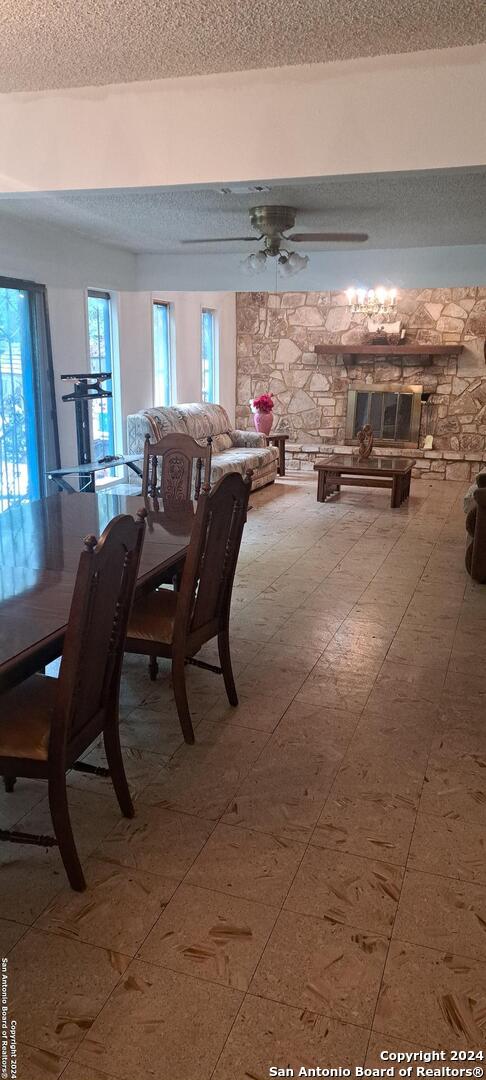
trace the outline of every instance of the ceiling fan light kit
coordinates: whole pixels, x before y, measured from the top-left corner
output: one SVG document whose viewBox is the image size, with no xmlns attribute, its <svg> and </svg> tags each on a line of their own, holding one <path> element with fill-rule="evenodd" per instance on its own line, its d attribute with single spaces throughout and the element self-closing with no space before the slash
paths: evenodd
<svg viewBox="0 0 486 1080">
<path fill-rule="evenodd" d="M 284 235 L 295 226 L 296 208 L 277 205 L 265 205 L 249 208 L 251 226 L 259 233 L 256 239 L 264 242 L 264 247 L 246 257 L 242 263 L 243 270 L 251 274 L 258 274 L 265 270 L 268 258 L 275 258 L 281 275 L 287 277 L 292 276 L 306 269 L 309 262 L 309 257 L 290 250 L 285 245 L 289 243 L 322 243 L 337 242 L 360 243 L 368 240 L 368 233 L 298 233 Z M 255 237 L 227 237 L 186 240 L 181 242 L 190 243 L 254 242 Z"/>
</svg>

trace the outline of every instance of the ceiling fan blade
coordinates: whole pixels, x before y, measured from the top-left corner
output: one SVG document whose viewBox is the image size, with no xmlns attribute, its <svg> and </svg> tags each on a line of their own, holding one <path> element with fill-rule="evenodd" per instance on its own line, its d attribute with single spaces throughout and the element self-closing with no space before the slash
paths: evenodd
<svg viewBox="0 0 486 1080">
<path fill-rule="evenodd" d="M 295 233 L 285 237 L 286 240 L 299 243 L 312 242 L 339 242 L 358 243 L 367 241 L 369 237 L 367 233 L 349 233 L 339 232 L 333 233 L 329 232 L 327 233 L 324 232 L 320 233 Z"/>
<path fill-rule="evenodd" d="M 202 244 L 211 243 L 232 242 L 247 241 L 257 243 L 262 237 L 255 236 L 231 237 L 218 237 L 191 239 L 184 239 L 180 242 L 183 244 Z"/>
</svg>

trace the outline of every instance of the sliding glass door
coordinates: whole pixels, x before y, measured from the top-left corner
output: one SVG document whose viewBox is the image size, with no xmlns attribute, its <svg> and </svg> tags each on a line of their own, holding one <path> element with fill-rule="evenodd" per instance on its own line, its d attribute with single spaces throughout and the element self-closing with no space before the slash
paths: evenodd
<svg viewBox="0 0 486 1080">
<path fill-rule="evenodd" d="M 0 278 L 0 512 L 15 504 L 37 498 L 46 492 L 46 469 L 55 467 L 58 461 L 57 423 L 54 405 L 46 302 L 43 287 L 29 283 L 13 282 Z"/>
</svg>

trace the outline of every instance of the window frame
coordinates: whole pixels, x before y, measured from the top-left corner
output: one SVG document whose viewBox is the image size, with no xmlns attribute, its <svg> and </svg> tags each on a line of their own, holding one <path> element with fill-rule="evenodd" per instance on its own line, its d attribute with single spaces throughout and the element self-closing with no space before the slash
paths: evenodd
<svg viewBox="0 0 486 1080">
<path fill-rule="evenodd" d="M 171 407 L 176 399 L 176 340 L 174 310 L 174 303 L 161 297 L 151 297 L 151 328 L 152 350 L 152 399 L 153 407 Z M 166 309 L 167 315 L 167 344 L 168 350 L 167 367 L 168 385 L 167 402 L 158 399 L 157 387 L 161 377 L 157 375 L 156 359 L 155 313 L 157 306 Z"/>
<path fill-rule="evenodd" d="M 199 328 L 200 342 L 200 371 L 201 401 L 205 402 L 204 393 L 203 366 L 203 321 L 205 313 L 211 315 L 212 319 L 212 357 L 211 370 L 212 398 L 208 396 L 207 403 L 219 403 L 219 319 L 217 309 L 208 306 L 203 304 L 200 309 L 200 324 Z"/>
<path fill-rule="evenodd" d="M 115 294 L 108 290 L 95 287 L 87 287 L 85 291 L 85 301 L 84 306 L 85 316 L 87 371 L 92 374 L 97 374 L 91 371 L 89 313 L 89 299 L 100 299 L 108 302 L 110 347 L 110 364 L 106 366 L 111 372 L 111 406 L 113 441 L 113 454 L 117 455 L 123 452 L 123 445 L 121 411 L 118 335 L 118 307 Z M 106 476 L 99 474 L 96 479 L 96 486 L 102 486 L 113 481 L 115 474 L 113 469 L 106 469 Z M 89 409 L 91 450 L 94 457 L 94 446 L 92 409 Z"/>
</svg>

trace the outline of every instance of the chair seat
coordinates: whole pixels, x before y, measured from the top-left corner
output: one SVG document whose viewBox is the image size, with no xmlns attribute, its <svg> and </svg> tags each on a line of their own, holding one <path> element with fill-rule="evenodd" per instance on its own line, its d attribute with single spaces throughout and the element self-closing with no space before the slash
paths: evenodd
<svg viewBox="0 0 486 1080">
<path fill-rule="evenodd" d="M 56 679 L 37 674 L 2 695 L 2 705 L 0 723 L 0 757 L 8 757 L 47 761 L 51 719 L 56 696 L 58 683 Z"/>
<path fill-rule="evenodd" d="M 162 589 L 141 597 L 134 605 L 130 616 L 127 634 L 127 640 L 134 639 L 158 642 L 169 645 L 172 643 L 175 617 L 178 599 L 178 593 Z"/>
</svg>

